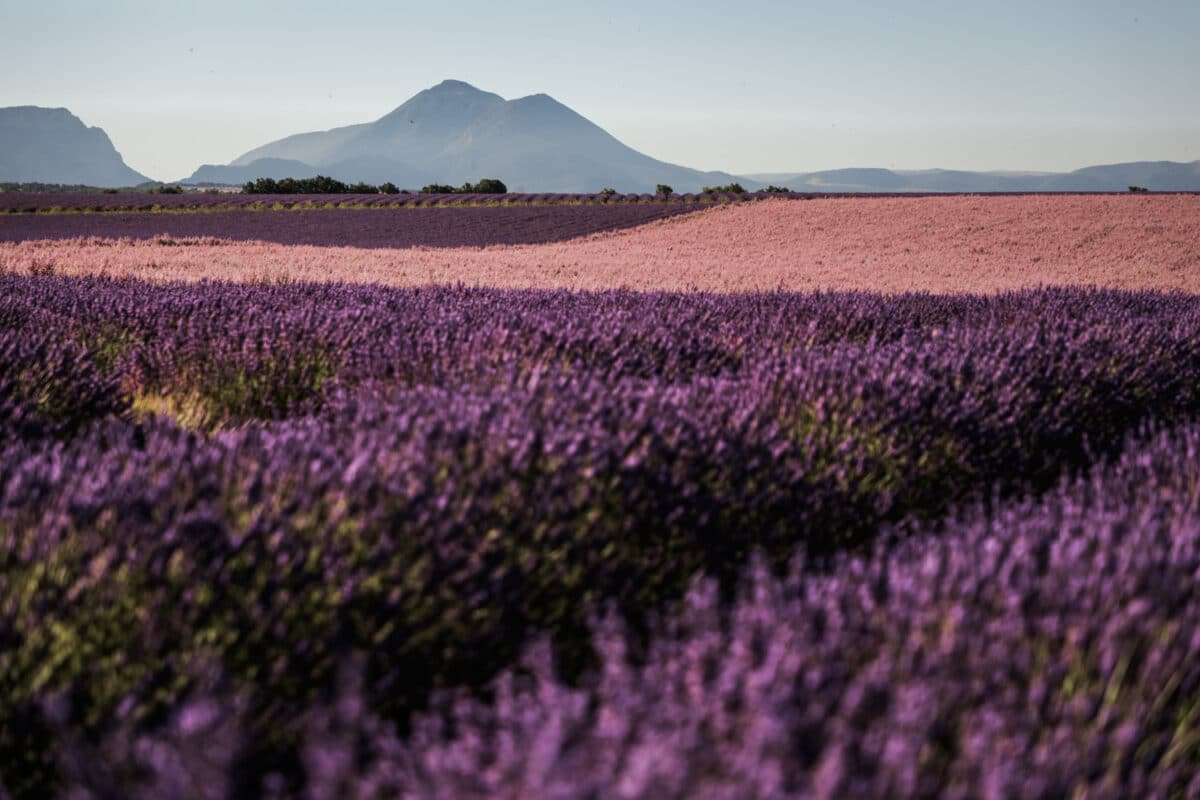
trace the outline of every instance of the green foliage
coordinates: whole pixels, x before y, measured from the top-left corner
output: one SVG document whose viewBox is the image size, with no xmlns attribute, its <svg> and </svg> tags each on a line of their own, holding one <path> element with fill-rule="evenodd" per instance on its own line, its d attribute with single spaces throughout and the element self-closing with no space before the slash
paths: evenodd
<svg viewBox="0 0 1200 800">
<path fill-rule="evenodd" d="M 122 358 L 145 344 L 137 334 L 118 325 L 101 325 L 93 329 L 84 328 L 79 332 L 78 341 L 85 345 L 95 367 L 103 374 L 109 374 L 116 370 Z"/>
<path fill-rule="evenodd" d="M 777 186 L 772 184 L 761 191 L 768 193 L 789 193 L 792 191 L 790 188 Z"/>
<path fill-rule="evenodd" d="M 463 193 L 477 193 L 502 194 L 507 192 L 507 187 L 503 182 L 497 179 L 489 178 L 484 178 L 473 184 L 468 182 L 464 183 L 460 191 Z"/>
<path fill-rule="evenodd" d="M 706 194 L 729 193 L 745 193 L 746 190 L 740 184 L 735 182 L 727 185 L 711 187 L 706 186 L 702 188 L 702 193 Z"/>
<path fill-rule="evenodd" d="M 609 187 L 607 187 L 600 190 L 598 194 L 604 197 L 611 197 L 617 194 L 616 190 Z"/>
<path fill-rule="evenodd" d="M 465 183 L 461 191 L 465 193 L 502 194 L 507 193 L 507 188 L 505 184 L 498 179 L 490 178 L 484 178 L 474 185 Z"/>
<path fill-rule="evenodd" d="M 303 179 L 285 178 L 278 180 L 267 178 L 259 178 L 243 185 L 243 192 L 247 194 L 372 194 L 380 192 L 380 188 L 374 185 L 361 182 L 350 185 L 330 177 L 319 175 L 313 178 Z"/>
<path fill-rule="evenodd" d="M 275 358 L 265 351 L 246 363 L 205 353 L 178 365 L 177 371 L 167 379 L 154 381 L 133 395 L 132 410 L 137 416 L 160 415 L 171 417 L 182 427 L 209 431 L 235 426 L 249 420 L 278 419 L 317 408 L 328 385 L 336 378 L 339 362 L 329 349 L 317 347 L 301 357 L 282 354 Z"/>
<path fill-rule="evenodd" d="M 390 194 L 399 194 L 400 190 L 393 182 L 385 182 L 378 187 L 379 193 Z"/>
<path fill-rule="evenodd" d="M 184 189 L 178 185 L 164 184 L 154 189 L 152 193 L 161 194 L 184 194 Z"/>
<path fill-rule="evenodd" d="M 1150 191 L 1147 187 L 1131 185 L 1127 188 L 1130 193 L 1147 193 Z"/>
<path fill-rule="evenodd" d="M 660 196 L 668 199 L 674 192 L 673 188 L 669 185 L 665 184 L 657 184 L 655 191 L 656 196 Z"/>
<path fill-rule="evenodd" d="M 506 185 L 498 179 L 490 178 L 485 178 L 474 184 L 467 182 L 457 188 L 447 184 L 430 184 L 425 186 L 420 190 L 422 194 L 504 194 L 508 191 Z"/>
</svg>

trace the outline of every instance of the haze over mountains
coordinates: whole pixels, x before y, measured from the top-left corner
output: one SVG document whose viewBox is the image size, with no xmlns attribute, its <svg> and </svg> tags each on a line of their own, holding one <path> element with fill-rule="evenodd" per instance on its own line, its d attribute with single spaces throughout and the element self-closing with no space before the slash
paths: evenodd
<svg viewBox="0 0 1200 800">
<path fill-rule="evenodd" d="M 1200 191 L 1200 162 L 1140 162 L 1089 167 L 1067 173 L 977 172 L 938 169 L 910 171 L 864 168 L 738 176 L 723 172 L 704 172 L 654 159 L 625 145 L 598 126 L 545 93 L 509 100 L 457 80 L 448 80 L 419 93 L 379 120 L 324 131 L 296 134 L 253 149 L 227 165 L 204 165 L 181 182 L 239 185 L 257 178 L 304 178 L 324 174 L 347 182 L 392 183 L 411 190 L 432 183 L 457 185 L 487 177 L 502 179 L 512 192 L 594 192 L 609 186 L 621 192 L 653 192 L 657 184 L 668 184 L 678 192 L 697 192 L 703 187 L 738 182 L 751 191 L 773 184 L 805 192 L 948 192 L 1124 191 L 1131 185 L 1158 191 Z M 26 106 L 0 109 L 0 182 L 32 182 L 118 186 L 134 186 L 150 180 L 126 166 L 102 129 L 89 128 L 66 110 Z"/>
<path fill-rule="evenodd" d="M 43 108 L 34 106 L 0 107 L 0 182 L 33 182 L 89 185 L 103 187 L 133 186 L 151 180 L 127 166 L 105 132 L 100 127 L 89 127 L 64 108 Z"/>
</svg>

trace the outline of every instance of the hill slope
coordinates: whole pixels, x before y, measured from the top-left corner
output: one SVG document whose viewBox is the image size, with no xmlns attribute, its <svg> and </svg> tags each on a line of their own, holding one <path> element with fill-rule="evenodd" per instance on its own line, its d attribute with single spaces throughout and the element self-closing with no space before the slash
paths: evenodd
<svg viewBox="0 0 1200 800">
<path fill-rule="evenodd" d="M 127 166 L 105 132 L 100 127 L 89 127 L 65 108 L 45 108 L 34 106 L 0 107 L 0 181 L 78 184 L 106 187 L 134 186 L 151 180 Z"/>
<path fill-rule="evenodd" d="M 755 176 L 800 191 L 827 192 L 1054 192 L 1126 191 L 1130 185 L 1142 186 L 1155 191 L 1200 191 L 1200 161 L 1187 163 L 1158 161 L 1092 166 L 1066 173 L 1040 173 L 1020 174 L 932 169 L 913 171 L 861 168 L 830 170 L 788 175 L 782 174 Z"/>
</svg>

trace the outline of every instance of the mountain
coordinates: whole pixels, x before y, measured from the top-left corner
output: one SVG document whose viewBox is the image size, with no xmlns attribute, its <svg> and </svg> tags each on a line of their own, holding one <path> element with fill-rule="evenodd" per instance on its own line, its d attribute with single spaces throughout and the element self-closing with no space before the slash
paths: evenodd
<svg viewBox="0 0 1200 800">
<path fill-rule="evenodd" d="M 127 187 L 147 182 L 151 180 L 127 166 L 105 132 L 100 127 L 88 127 L 65 108 L 45 108 L 33 106 L 0 108 L 0 182 L 29 182 L 73 184 L 107 187 Z"/>
<path fill-rule="evenodd" d="M 1188 163 L 1182 163 L 1165 161 L 1151 162 L 1135 162 L 1083 168 L 1062 176 L 1054 176 L 1050 181 L 1051 185 L 1061 185 L 1079 181 L 1087 181 L 1105 191 L 1124 191 L 1131 185 L 1142 186 L 1152 190 L 1167 191 L 1200 191 L 1200 160 Z"/>
<path fill-rule="evenodd" d="M 390 182 L 410 189 L 429 183 L 459 184 L 487 177 L 501 178 L 513 192 L 593 192 L 608 186 L 623 192 L 653 192 L 657 184 L 668 184 L 679 192 L 696 192 L 704 186 L 726 184 L 740 179 L 725 172 L 703 172 L 653 159 L 625 145 L 598 126 L 546 94 L 537 94 L 510 101 L 460 81 L 448 80 L 419 93 L 379 120 L 324 131 L 296 134 L 251 150 L 225 167 L 206 165 L 183 182 L 242 183 L 255 177 L 282 177 L 280 160 L 290 162 L 289 168 L 328 175 L 345 181 Z"/>
<path fill-rule="evenodd" d="M 187 181 L 191 183 L 233 184 L 246 182 L 261 178 L 279 179 L 289 177 L 300 179 L 315 177 L 318 173 L 316 169 L 298 160 L 277 158 L 265 158 L 257 160 L 252 166 L 229 166 L 205 164 L 198 168 Z"/>
<path fill-rule="evenodd" d="M 1067 173 L 977 172 L 939 169 L 908 171 L 867 168 L 842 169 L 793 174 L 774 173 L 751 177 L 800 191 L 825 192 L 1040 192 L 1126 191 L 1130 185 L 1141 186 L 1156 191 L 1200 191 L 1200 161 L 1187 163 L 1160 161 L 1156 162 L 1135 162 L 1087 167 Z"/>
</svg>

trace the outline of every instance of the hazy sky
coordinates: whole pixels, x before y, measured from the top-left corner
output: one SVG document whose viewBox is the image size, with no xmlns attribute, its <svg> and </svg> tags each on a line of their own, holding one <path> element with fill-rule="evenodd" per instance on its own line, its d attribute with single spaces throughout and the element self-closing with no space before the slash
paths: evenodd
<svg viewBox="0 0 1200 800">
<path fill-rule="evenodd" d="M 201 163 L 226 163 L 248 149 L 289 134 L 372 120 L 444 78 L 457 78 L 509 98 L 545 91 L 646 154 L 692 167 L 746 173 L 862 166 L 1053 170 L 1131 160 L 1200 160 L 1200 1 L 1025 0 L 896 2 L 724 0 L 607 2 L 459 0 L 451 3 L 180 0 L 126 1 L 0 0 L 0 105 L 66 106 L 90 125 L 104 127 L 131 167 L 160 180 L 185 178 Z"/>
</svg>

